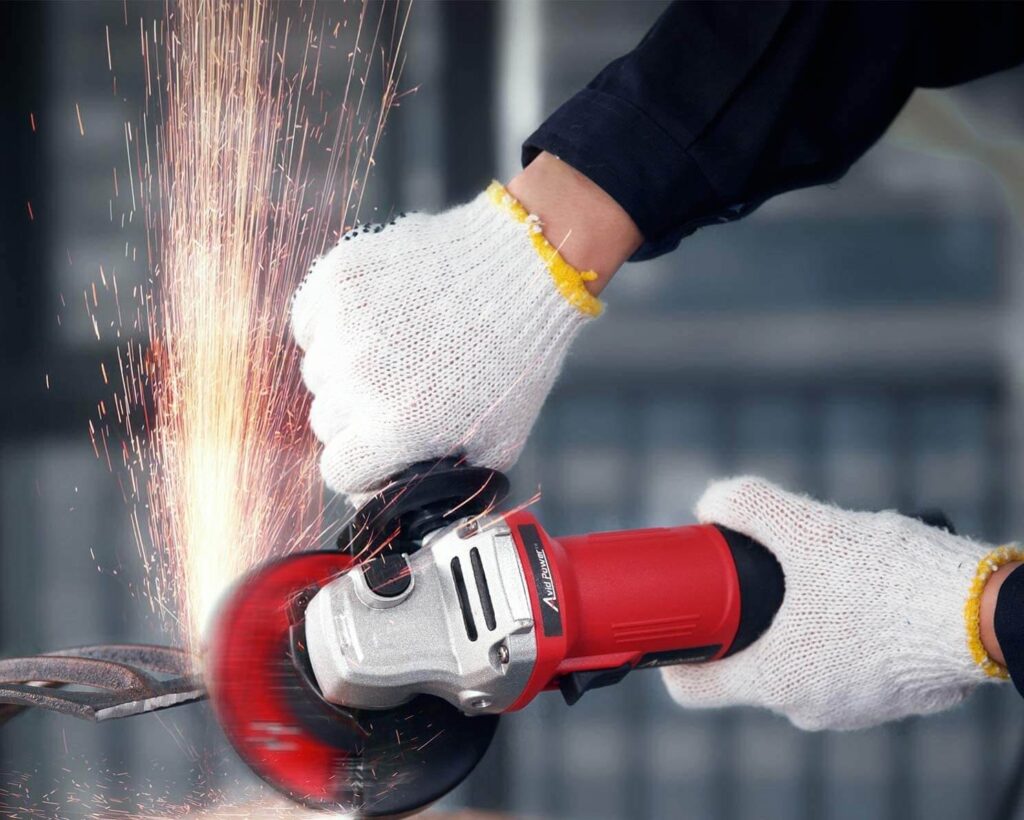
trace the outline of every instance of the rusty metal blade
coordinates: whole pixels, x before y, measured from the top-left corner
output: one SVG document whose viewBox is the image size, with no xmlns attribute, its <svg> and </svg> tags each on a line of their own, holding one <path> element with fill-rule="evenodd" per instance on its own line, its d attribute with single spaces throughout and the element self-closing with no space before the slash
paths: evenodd
<svg viewBox="0 0 1024 820">
<path fill-rule="evenodd" d="M 203 699 L 206 693 L 201 676 L 195 673 L 195 658 L 183 650 L 171 647 L 148 645 L 116 644 L 81 647 L 35 656 L 0 660 L 0 724 L 32 706 L 93 721 L 99 721 L 145 713 Z"/>
</svg>

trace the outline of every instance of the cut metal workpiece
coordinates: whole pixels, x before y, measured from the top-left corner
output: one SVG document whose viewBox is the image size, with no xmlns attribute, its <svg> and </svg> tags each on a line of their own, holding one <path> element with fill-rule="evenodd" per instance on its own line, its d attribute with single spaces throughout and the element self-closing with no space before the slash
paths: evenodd
<svg viewBox="0 0 1024 820">
<path fill-rule="evenodd" d="M 0 725 L 29 707 L 36 707 L 94 721 L 101 721 L 149 712 L 206 698 L 206 690 L 201 676 L 196 673 L 196 659 L 184 650 L 171 647 L 139 644 L 114 644 L 81 647 L 34 656 L 0 660 Z"/>
</svg>

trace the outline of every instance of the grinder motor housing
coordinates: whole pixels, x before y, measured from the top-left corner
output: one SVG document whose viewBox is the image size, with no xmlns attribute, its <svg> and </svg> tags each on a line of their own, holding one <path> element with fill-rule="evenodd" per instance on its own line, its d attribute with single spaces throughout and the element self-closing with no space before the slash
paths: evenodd
<svg viewBox="0 0 1024 820">
<path fill-rule="evenodd" d="M 747 647 L 768 627 L 784 595 L 782 571 L 773 555 L 744 535 L 711 525 L 634 530 L 557 538 L 548 535 L 530 512 L 466 517 L 424 535 L 420 548 L 410 553 L 392 551 L 328 583 L 312 599 L 305 612 L 306 646 L 316 681 L 326 701 L 364 709 L 391 709 L 423 693 L 442 698 L 468 715 L 501 713 L 521 709 L 543 690 L 558 688 L 571 705 L 588 690 L 617 682 L 633 669 L 716 660 Z"/>
</svg>

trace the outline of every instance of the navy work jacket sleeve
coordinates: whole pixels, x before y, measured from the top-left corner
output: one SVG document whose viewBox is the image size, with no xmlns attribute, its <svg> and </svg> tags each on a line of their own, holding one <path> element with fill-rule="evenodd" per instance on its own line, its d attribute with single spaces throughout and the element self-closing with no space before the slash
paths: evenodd
<svg viewBox="0 0 1024 820">
<path fill-rule="evenodd" d="M 1004 656 L 1006 667 L 1018 692 L 1024 697 L 1024 564 L 1013 570 L 1000 588 L 994 615 L 994 631 Z"/>
<path fill-rule="evenodd" d="M 670 5 L 635 49 L 612 63 L 549 117 L 523 144 L 524 166 L 543 150 L 556 155 L 598 184 L 630 214 L 646 240 L 633 259 L 652 258 L 675 248 L 681 239 L 704 225 L 741 218 L 778 193 L 836 180 L 882 135 L 916 87 L 949 87 L 1024 62 L 1024 3 L 937 2 L 764 2 L 677 2 Z"/>
</svg>

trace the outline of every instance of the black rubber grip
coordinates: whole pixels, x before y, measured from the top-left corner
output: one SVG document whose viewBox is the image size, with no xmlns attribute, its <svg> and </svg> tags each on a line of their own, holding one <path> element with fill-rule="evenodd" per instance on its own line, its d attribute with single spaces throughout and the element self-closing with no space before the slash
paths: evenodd
<svg viewBox="0 0 1024 820">
<path fill-rule="evenodd" d="M 747 536 L 724 527 L 718 526 L 732 553 L 740 587 L 740 621 L 734 640 L 725 655 L 729 656 L 746 648 L 761 636 L 771 624 L 784 596 L 785 582 L 783 571 L 775 556 L 761 544 Z"/>
</svg>

